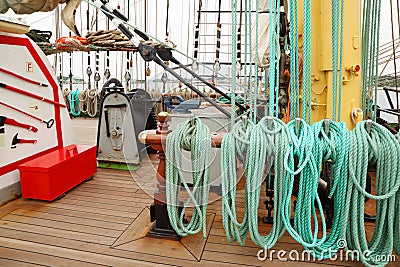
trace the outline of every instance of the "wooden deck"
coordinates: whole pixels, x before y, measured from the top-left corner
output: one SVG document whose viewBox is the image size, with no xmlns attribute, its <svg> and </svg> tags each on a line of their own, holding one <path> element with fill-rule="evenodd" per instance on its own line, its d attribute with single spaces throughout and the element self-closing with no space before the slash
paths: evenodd
<svg viewBox="0 0 400 267">
<path fill-rule="evenodd" d="M 149 205 L 152 203 L 152 197 L 141 188 L 154 188 L 156 159 L 153 157 L 145 159 L 141 167 L 133 173 L 122 171 L 100 169 L 93 179 L 85 182 L 69 192 L 65 197 L 51 203 L 20 198 L 0 207 L 0 266 L 234 266 L 363 266 L 357 262 L 341 262 L 328 260 L 321 262 L 281 262 L 275 257 L 273 261 L 258 261 L 257 256 L 259 248 L 255 246 L 249 237 L 245 247 L 241 247 L 235 243 L 231 244 L 226 239 L 221 220 L 221 203 L 217 200 L 209 206 L 208 212 L 212 217 L 209 224 L 211 229 L 204 246 L 197 257 L 183 250 L 179 242 L 163 239 L 148 239 L 137 242 L 124 243 L 123 239 L 136 234 L 125 229 L 130 229 L 141 220 L 145 223 Z M 73 120 L 80 143 L 94 144 L 96 139 L 97 120 Z M 295 250 L 302 251 L 302 247 L 298 244 L 286 233 L 273 249 Z M 260 223 L 262 229 L 266 232 L 270 226 Z M 370 224 L 366 230 L 370 233 L 374 228 Z M 260 215 L 264 210 L 264 205 L 260 206 Z M 389 266 L 400 266 L 395 261 Z"/>
</svg>

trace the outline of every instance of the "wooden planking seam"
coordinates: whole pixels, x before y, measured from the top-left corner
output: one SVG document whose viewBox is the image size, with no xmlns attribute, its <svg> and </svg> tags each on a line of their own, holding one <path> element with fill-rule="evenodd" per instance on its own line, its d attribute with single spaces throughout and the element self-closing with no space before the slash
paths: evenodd
<svg viewBox="0 0 400 267">
<path fill-rule="evenodd" d="M 0 228 L 3 232 L 6 229 L 20 231 L 24 233 L 34 233 L 49 237 L 58 237 L 71 240 L 81 241 L 94 244 L 105 245 L 109 246 L 114 240 L 114 238 L 94 235 L 93 234 L 81 233 L 73 231 L 67 231 L 59 229 L 48 228 L 34 225 L 22 224 L 23 223 L 10 222 L 6 225 L 2 224 L 5 222 L 0 222 Z"/>
<path fill-rule="evenodd" d="M 92 208 L 88 207 L 81 207 L 68 204 L 59 203 L 59 204 L 51 206 L 48 207 L 51 208 L 55 208 L 62 209 L 67 211 L 71 210 L 74 211 L 78 211 L 88 213 L 88 215 L 92 214 L 97 215 L 104 215 L 117 217 L 122 218 L 128 218 L 133 219 L 133 217 L 131 213 L 123 213 L 119 211 L 115 211 L 113 212 L 109 210 L 105 210 Z"/>
<path fill-rule="evenodd" d="M 120 234 L 123 230 L 108 229 L 90 226 L 84 225 L 78 225 L 74 223 L 65 222 L 61 221 L 57 221 L 39 218 L 30 217 L 14 215 L 9 215 L 1 220 L 3 221 L 7 221 L 39 226 L 56 229 L 68 231 L 73 231 L 81 233 L 94 234 L 99 236 L 110 237 L 114 237 Z"/>
<path fill-rule="evenodd" d="M 17 257 L 22 257 L 26 260 L 29 260 L 35 266 L 56 266 L 54 265 L 61 266 L 82 266 L 83 263 L 86 266 L 108 266 L 106 265 L 94 264 L 90 262 L 79 260 L 70 259 L 65 257 L 58 257 L 40 252 L 32 252 L 28 249 L 13 248 L 5 247 L 2 243 L 0 246 L 0 252 L 4 253 L 13 259 Z M 40 264 L 37 263 L 40 262 Z M 8 256 L 3 256 L 6 257 Z"/>
<path fill-rule="evenodd" d="M 79 200 L 83 200 L 89 202 L 99 203 L 103 203 L 105 202 L 110 204 L 121 205 L 125 206 L 128 203 L 133 203 L 131 204 L 138 203 L 144 203 L 144 201 L 146 201 L 151 203 L 154 197 L 142 195 L 139 197 L 132 197 L 120 199 L 114 199 L 106 198 L 102 196 L 100 197 L 88 194 L 87 195 L 81 194 L 76 194 L 72 193 L 65 196 L 64 199 L 69 199 L 73 198 L 74 199 L 79 198 Z M 142 199 L 146 197 L 148 198 L 146 199 Z"/>
<path fill-rule="evenodd" d="M 10 229 L 5 231 L 0 231 L 0 236 L 6 238 L 35 243 L 54 247 L 70 249 L 74 249 L 78 248 L 79 251 L 98 254 L 127 259 L 138 260 L 142 260 L 153 263 L 162 263 L 173 266 L 185 266 L 183 265 L 179 265 L 183 262 L 191 263 L 189 261 L 170 258 L 171 259 L 166 259 L 157 255 L 145 254 L 138 252 L 129 251 L 113 249 L 111 247 L 93 243 L 89 243 L 82 241 L 69 239 L 65 240 L 59 237 L 50 236 L 46 236 L 36 233 L 29 233 L 31 232 L 22 233 L 19 231 Z"/>
<path fill-rule="evenodd" d="M 0 266 L 10 266 L 27 267 L 46 266 L 48 265 L 44 265 L 35 263 L 36 264 L 26 261 L 19 260 L 6 258 L 6 255 L 1 255 L 0 253 Z"/>
<path fill-rule="evenodd" d="M 57 214 L 48 213 L 42 212 L 33 213 L 22 209 L 19 209 L 9 214 L 10 215 L 14 215 L 22 217 L 30 218 L 45 219 L 50 221 L 59 222 L 64 222 L 65 220 L 76 225 L 89 226 L 96 227 L 101 229 L 118 230 L 122 230 L 127 225 L 125 224 L 113 223 L 104 221 L 100 221 L 91 219 L 84 218 L 80 218 L 68 215 L 68 216 Z"/>
<path fill-rule="evenodd" d="M 91 219 L 95 220 L 121 224 L 127 225 L 131 223 L 131 218 L 121 217 L 110 215 L 99 214 L 73 210 L 67 210 L 63 208 L 53 207 L 45 207 L 45 210 L 39 210 L 39 211 L 26 205 L 24 205 L 19 209 L 26 210 L 27 210 L 39 213 L 57 214 L 59 215 L 66 216 L 66 212 L 67 212 L 69 216 L 77 218 Z"/>
</svg>

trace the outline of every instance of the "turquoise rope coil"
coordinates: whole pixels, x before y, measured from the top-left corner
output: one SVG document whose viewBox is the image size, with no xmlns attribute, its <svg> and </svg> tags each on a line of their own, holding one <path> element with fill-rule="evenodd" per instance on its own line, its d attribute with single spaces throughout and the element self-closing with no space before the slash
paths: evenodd
<svg viewBox="0 0 400 267">
<path fill-rule="evenodd" d="M 70 113 L 75 117 L 79 116 L 81 113 L 79 106 L 80 106 L 79 95 L 79 91 L 78 89 L 74 91 L 71 91 L 68 96 L 70 107 Z"/>
<path fill-rule="evenodd" d="M 346 227 L 345 235 L 347 242 L 347 248 L 353 250 L 357 250 L 361 256 L 362 263 L 367 266 L 384 266 L 388 263 L 389 257 L 384 258 L 387 261 L 375 260 L 382 255 L 391 255 L 393 249 L 399 254 L 399 209 L 400 163 L 399 159 L 400 151 L 400 144 L 392 134 L 384 127 L 376 123 L 371 123 L 369 133 L 367 128 L 369 123 L 364 121 L 357 124 L 356 128 L 350 133 L 349 180 L 346 203 L 346 211 L 345 218 L 348 218 Z M 365 197 L 371 198 L 376 200 L 376 219 L 374 231 L 372 238 L 368 244 L 364 227 L 364 205 Z M 368 168 L 369 164 L 376 165 L 376 191 L 377 195 L 373 195 L 365 191 Z M 372 253 L 368 259 L 364 257 L 366 250 Z"/>
<path fill-rule="evenodd" d="M 237 241 L 242 246 L 244 246 L 247 238 L 248 230 L 248 214 L 247 202 L 248 196 L 246 188 L 245 190 L 244 208 L 245 209 L 243 218 L 241 224 L 237 219 L 235 202 L 236 192 L 236 185 L 238 181 L 237 176 L 237 158 L 245 165 L 249 159 L 248 152 L 248 147 L 250 143 L 250 135 L 254 125 L 249 119 L 246 122 L 240 121 L 235 124 L 231 132 L 224 136 L 221 147 L 221 176 L 222 198 L 222 220 L 228 241 L 231 242 Z"/>
<path fill-rule="evenodd" d="M 286 175 L 286 171 L 283 164 L 286 151 L 289 144 L 290 137 L 287 131 L 286 126 L 283 122 L 276 118 L 270 117 L 264 117 L 253 129 L 250 139 L 250 144 L 248 156 L 250 158 L 246 162 L 246 180 L 247 204 L 248 202 L 247 211 L 250 235 L 254 243 L 263 248 L 268 249 L 274 246 L 278 239 L 282 236 L 285 231 L 285 227 L 281 217 L 281 210 L 284 204 L 281 200 L 283 199 L 285 191 L 283 182 Z M 258 224 L 258 210 L 260 198 L 260 190 L 266 174 L 270 173 L 273 164 L 274 166 L 274 206 L 273 225 L 270 233 L 264 236 L 260 234 Z"/>
<path fill-rule="evenodd" d="M 334 198 L 334 211 L 332 227 L 326 238 L 325 242 L 318 246 L 314 247 L 306 247 L 306 249 L 312 249 L 315 254 L 318 258 L 324 259 L 333 257 L 339 249 L 338 242 L 342 239 L 345 220 L 344 219 L 346 199 L 349 162 L 349 150 L 350 134 L 345 123 L 330 121 L 319 121 L 312 126 L 315 141 L 313 151 L 315 158 L 316 166 L 321 170 L 323 163 L 330 165 L 330 187 L 329 198 Z"/>
<path fill-rule="evenodd" d="M 172 227 L 179 236 L 186 236 L 191 234 L 195 234 L 203 230 L 203 237 L 206 238 L 206 214 L 210 184 L 210 172 L 209 168 L 211 148 L 211 137 L 209 128 L 198 118 L 189 119 L 184 123 L 178 125 L 177 129 L 168 135 L 166 145 L 166 192 L 168 216 Z M 182 149 L 186 150 L 191 152 L 192 167 L 193 187 L 191 191 L 182 173 Z M 188 195 L 188 198 L 183 205 L 182 210 L 179 207 L 181 186 L 182 184 Z M 185 212 L 191 205 L 194 209 L 189 223 L 185 223 Z"/>
<path fill-rule="evenodd" d="M 317 193 L 319 177 L 319 171 L 313 151 L 315 143 L 315 138 L 312 128 L 303 120 L 291 120 L 287 126 L 291 137 L 292 142 L 288 147 L 284 159 L 284 164 L 287 174 L 284 181 L 285 192 L 282 200 L 282 218 L 286 228 L 289 233 L 294 239 L 305 247 L 310 248 L 320 246 L 326 241 L 326 227 L 325 218 L 321 201 Z M 295 175 L 299 175 L 299 187 L 296 208 L 295 206 L 294 227 L 290 224 L 291 212 L 291 197 L 293 192 L 293 188 Z M 318 221 L 316 208 L 314 206 L 315 202 L 321 218 L 322 230 L 323 235 L 321 239 L 318 238 L 318 223 L 314 224 L 314 230 L 312 230 L 313 223 Z M 297 158 L 297 164 L 295 164 L 295 158 Z"/>
</svg>

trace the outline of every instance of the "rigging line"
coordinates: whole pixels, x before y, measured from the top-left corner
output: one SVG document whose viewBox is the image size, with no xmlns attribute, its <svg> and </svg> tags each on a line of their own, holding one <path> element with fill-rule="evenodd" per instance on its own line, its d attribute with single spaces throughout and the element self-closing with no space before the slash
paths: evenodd
<svg viewBox="0 0 400 267">
<path fill-rule="evenodd" d="M 240 9 L 239 22 L 239 26 L 237 32 L 237 62 L 236 67 L 237 77 L 239 80 L 240 76 L 240 72 L 242 68 L 241 61 L 241 36 L 242 26 L 243 14 L 242 16 L 243 10 L 243 0 L 239 0 L 240 2 Z"/>
<path fill-rule="evenodd" d="M 88 53 L 87 62 L 88 66 L 86 72 L 88 76 L 88 88 L 90 91 L 91 87 L 91 76 L 92 72 L 91 67 L 91 60 L 90 51 L 86 52 Z M 86 10 L 87 27 L 87 34 L 90 30 L 90 5 L 88 1 L 87 12 Z"/>
<path fill-rule="evenodd" d="M 400 1 L 398 0 L 397 1 L 397 15 L 398 21 L 399 37 L 400 35 L 400 9 L 399 4 L 400 6 Z M 397 87 L 397 76 L 396 78 L 396 95 L 397 109 L 398 113 L 400 111 L 399 107 L 400 107 L 399 99 L 399 95 L 400 93 Z M 394 64 L 396 67 L 396 56 L 394 60 Z M 400 117 L 398 117 L 398 123 L 400 126 Z"/>
<path fill-rule="evenodd" d="M 195 28 L 195 37 L 194 54 L 193 59 L 194 61 L 192 65 L 192 69 L 195 71 L 199 70 L 198 69 L 197 61 L 198 59 L 199 40 L 199 36 L 201 19 L 202 4 L 202 0 L 199 0 L 198 13 L 197 24 Z"/>
<path fill-rule="evenodd" d="M 171 1 L 167 0 L 166 15 L 166 26 L 165 30 L 166 34 L 166 41 L 170 40 L 169 39 L 168 24 L 169 26 L 169 14 L 170 2 Z"/>
<path fill-rule="evenodd" d="M 117 16 L 106 9 L 102 8 L 103 7 L 98 6 L 90 0 L 82 0 L 102 11 L 105 15 L 111 17 L 114 24 L 114 21 L 120 23 L 120 25 L 128 26 L 130 28 L 134 29 L 134 32 L 142 37 L 143 35 L 156 41 L 161 43 L 166 46 L 172 49 L 189 60 L 190 60 L 194 61 L 195 59 L 179 50 L 171 46 L 171 44 L 166 43 L 162 41 L 156 37 L 149 34 L 146 32 L 145 34 L 134 22 L 125 20 L 119 16 Z M 132 39 L 134 44 L 137 43 L 135 42 L 140 43 L 139 39 L 137 39 L 132 33 Z M 200 63 L 204 68 L 209 70 L 212 71 L 212 68 L 209 67 L 205 64 Z M 219 75 L 224 78 L 228 79 L 230 78 L 226 75 L 222 74 Z M 242 90 L 245 86 L 238 85 Z M 141 33 L 142 35 L 138 34 Z"/>
<path fill-rule="evenodd" d="M 217 30 L 216 49 L 216 56 L 214 65 L 213 70 L 214 68 L 213 76 L 212 78 L 215 85 L 218 73 L 221 68 L 219 60 L 220 55 L 221 41 L 221 4 L 222 0 L 219 0 L 218 18 L 217 21 Z"/>
<path fill-rule="evenodd" d="M 391 20 L 392 41 L 393 53 L 394 60 L 393 60 L 395 80 L 396 93 L 397 109 L 398 111 L 399 109 L 398 86 L 397 72 L 396 55 L 395 45 L 394 40 L 395 42 L 394 30 L 393 11 L 393 5 L 392 0 L 390 0 L 390 4 Z M 400 117 L 398 117 L 398 121 L 400 124 Z M 399 11 L 398 8 L 397 10 Z"/>
</svg>

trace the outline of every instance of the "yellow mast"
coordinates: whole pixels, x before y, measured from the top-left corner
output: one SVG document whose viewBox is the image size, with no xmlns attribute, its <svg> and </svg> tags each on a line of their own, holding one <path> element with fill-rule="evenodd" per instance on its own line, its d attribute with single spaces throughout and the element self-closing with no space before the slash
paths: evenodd
<svg viewBox="0 0 400 267">
<path fill-rule="evenodd" d="M 313 80 L 312 91 L 312 118 L 313 122 L 319 121 L 325 118 L 332 118 L 333 96 L 332 89 L 332 1 L 320 0 L 313 0 L 312 3 L 312 74 Z M 361 108 L 361 94 L 362 90 L 361 83 L 361 71 L 356 71 L 361 65 L 361 15 L 362 9 L 361 4 L 361 0 L 355 0 L 351 1 L 345 1 L 344 16 L 343 61 L 343 73 L 342 82 L 343 86 L 342 97 L 342 103 L 338 103 L 341 107 L 342 111 L 340 120 L 346 123 L 349 129 L 354 128 L 351 117 L 352 110 L 356 108 Z M 300 49 L 302 49 L 304 27 L 303 14 L 303 0 L 298 0 L 299 12 L 299 41 Z M 358 113 L 357 121 L 362 120 L 362 113 Z"/>
</svg>

